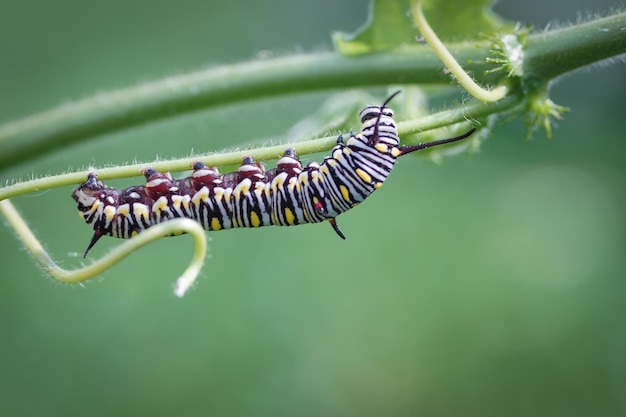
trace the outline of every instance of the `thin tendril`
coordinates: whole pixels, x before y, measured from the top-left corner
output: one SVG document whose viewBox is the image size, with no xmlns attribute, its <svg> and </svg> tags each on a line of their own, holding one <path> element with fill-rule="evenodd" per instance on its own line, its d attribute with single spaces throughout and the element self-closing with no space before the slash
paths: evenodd
<svg viewBox="0 0 626 417">
<path fill-rule="evenodd" d="M 154 226 L 133 237 L 111 251 L 100 259 L 87 266 L 72 270 L 67 270 L 58 266 L 46 251 L 13 205 L 9 200 L 0 201 L 0 211 L 7 219 L 26 248 L 45 271 L 55 279 L 64 283 L 78 283 L 88 280 L 110 268 L 138 249 L 153 241 L 169 235 L 186 233 L 192 236 L 194 240 L 194 250 L 192 258 L 188 266 L 181 276 L 176 281 L 174 293 L 181 298 L 193 284 L 199 273 L 206 257 L 207 241 L 203 228 L 199 223 L 189 219 L 175 219 Z"/>
<path fill-rule="evenodd" d="M 509 89 L 505 86 L 499 86 L 491 90 L 484 89 L 474 81 L 455 59 L 438 37 L 428 23 L 422 11 L 422 0 L 413 0 L 412 5 L 412 11 L 414 22 L 424 39 L 438 57 L 456 78 L 456 79 L 466 91 L 479 100 L 486 102 L 495 102 L 505 97 Z"/>
</svg>

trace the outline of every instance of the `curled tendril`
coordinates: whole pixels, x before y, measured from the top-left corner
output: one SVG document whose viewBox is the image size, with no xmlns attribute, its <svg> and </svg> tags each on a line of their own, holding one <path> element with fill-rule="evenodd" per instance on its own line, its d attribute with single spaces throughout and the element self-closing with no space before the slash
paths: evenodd
<svg viewBox="0 0 626 417">
<path fill-rule="evenodd" d="M 477 99 L 487 103 L 498 101 L 505 97 L 508 92 L 507 86 L 499 86 L 493 89 L 489 90 L 483 88 L 475 82 L 456 60 L 435 33 L 428 23 L 422 11 L 422 0 L 412 0 L 412 15 L 416 26 L 427 44 L 432 48 L 435 53 L 465 90 Z"/>
<path fill-rule="evenodd" d="M 192 258 L 188 266 L 181 276 L 176 280 L 174 292 L 178 297 L 182 297 L 195 281 L 203 265 L 207 248 L 207 239 L 201 224 L 189 219 L 176 219 L 156 225 L 146 230 L 112 250 L 100 259 L 87 266 L 72 270 L 67 270 L 58 266 L 46 251 L 11 202 L 7 199 L 0 202 L 0 211 L 7 219 L 24 245 L 45 271 L 56 280 L 65 283 L 78 283 L 88 280 L 110 268 L 122 260 L 134 251 L 155 240 L 167 236 L 184 233 L 191 235 L 194 240 L 194 250 Z"/>
</svg>

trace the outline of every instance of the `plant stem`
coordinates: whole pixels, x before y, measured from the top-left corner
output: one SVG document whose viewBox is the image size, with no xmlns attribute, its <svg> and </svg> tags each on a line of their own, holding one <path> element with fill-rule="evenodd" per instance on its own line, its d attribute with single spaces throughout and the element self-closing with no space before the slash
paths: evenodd
<svg viewBox="0 0 626 417">
<path fill-rule="evenodd" d="M 298 92 L 356 87 L 389 85 L 395 83 L 449 83 L 449 78 L 440 71 L 441 63 L 429 49 L 423 48 L 419 53 L 389 53 L 348 58 L 335 53 L 318 53 L 221 66 L 205 70 L 172 77 L 102 94 L 62 106 L 0 127 L 0 167 L 5 168 L 25 161 L 54 149 L 60 148 L 84 139 L 161 119 L 221 105 Z M 482 60 L 474 50 L 473 59 Z"/>
<path fill-rule="evenodd" d="M 48 152 L 82 140 L 89 140 L 103 134 L 142 124 L 215 106 L 292 93 L 398 84 L 450 84 L 450 79 L 441 69 L 441 62 L 429 48 L 417 46 L 405 52 L 380 53 L 355 57 L 345 57 L 335 53 L 318 53 L 226 65 L 167 78 L 94 96 L 0 126 L 0 169 L 22 163 Z M 534 74 L 545 82 L 568 71 L 626 52 L 626 12 L 565 28 L 529 36 L 524 69 L 531 79 Z M 484 62 L 490 55 L 490 42 L 467 42 L 462 44 L 449 45 L 449 49 L 473 76 L 483 84 L 498 85 L 507 75 L 503 72 L 483 73 L 493 66 Z"/>
<path fill-rule="evenodd" d="M 551 80 L 563 74 L 606 59 L 626 53 L 626 11 L 571 26 L 533 35 L 529 37 L 525 50 L 524 73 L 538 76 L 545 80 Z"/>
<path fill-rule="evenodd" d="M 98 178 L 103 180 L 141 176 L 141 169 L 149 165 L 162 172 L 176 172 L 188 170 L 193 162 L 201 161 L 210 166 L 222 166 L 239 164 L 244 156 L 250 156 L 259 161 L 276 159 L 285 151 L 287 144 L 280 145 L 208 155 L 198 155 L 193 157 L 154 162 L 149 164 L 145 163 L 98 169 Z M 491 114 L 508 111 L 522 103 L 522 96 L 510 95 L 496 103 L 486 104 L 476 100 L 468 102 L 459 107 L 439 112 L 418 119 L 398 122 L 398 131 L 400 136 L 406 136 L 459 123 L 482 119 Z M 41 190 L 82 183 L 87 177 L 88 171 L 77 172 L 46 177 L 23 182 L 0 188 L 0 201 Z M 326 151 L 332 148 L 336 143 L 336 136 L 322 138 L 289 144 L 300 156 L 308 154 Z"/>
</svg>

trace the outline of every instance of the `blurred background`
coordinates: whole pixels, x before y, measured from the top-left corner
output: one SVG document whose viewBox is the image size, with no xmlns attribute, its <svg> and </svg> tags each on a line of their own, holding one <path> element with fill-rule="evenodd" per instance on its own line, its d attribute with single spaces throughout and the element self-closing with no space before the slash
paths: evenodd
<svg viewBox="0 0 626 417">
<path fill-rule="evenodd" d="M 524 142 L 525 127 L 519 120 L 497 127 L 478 155 L 446 158 L 441 166 L 424 159 L 402 159 L 383 188 L 363 205 L 338 219 L 347 240 L 338 239 L 327 224 L 211 233 L 210 257 L 196 287 L 182 300 L 172 295 L 172 283 L 191 258 L 190 237 L 167 238 L 144 248 L 102 276 L 82 286 L 61 285 L 44 276 L 5 224 L 0 227 L 0 415 L 92 416 L 247 415 L 613 416 L 626 415 L 626 306 L 624 122 L 624 65 L 600 66 L 568 76 L 553 87 L 553 100 L 572 109 L 548 141 L 541 132 Z M 330 49 L 330 31 L 357 29 L 366 18 L 367 2 L 353 0 L 306 2 L 279 0 L 260 2 L 189 1 L 182 4 L 164 1 L 105 2 L 66 0 L 33 3 L 3 0 L 0 5 L 0 123 L 100 92 L 215 64 L 237 62 L 259 55 Z M 233 148 L 257 139 L 277 138 L 328 97 L 328 92 L 216 110 L 119 133 L 0 173 L 0 181 L 82 168 Z M 68 186 L 13 200 L 52 254 L 63 266 L 76 266 L 92 232 L 79 219 Z M 493 9 L 503 17 L 532 24 L 538 29 L 605 11 L 619 3 L 601 0 L 501 1 Z M 95 259 L 121 242 L 104 238 L 90 255 Z"/>
</svg>

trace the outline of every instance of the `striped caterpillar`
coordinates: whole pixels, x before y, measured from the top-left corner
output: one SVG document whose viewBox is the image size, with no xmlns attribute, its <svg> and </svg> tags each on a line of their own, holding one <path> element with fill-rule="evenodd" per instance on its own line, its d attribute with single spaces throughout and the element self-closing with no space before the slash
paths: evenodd
<svg viewBox="0 0 626 417">
<path fill-rule="evenodd" d="M 294 149 L 287 149 L 277 163 L 277 167 L 267 171 L 251 157 L 245 157 L 237 171 L 223 174 L 199 161 L 192 164 L 193 172 L 190 177 L 174 180 L 169 173 L 161 173 L 150 167 L 141 170 L 146 179 L 146 186 L 135 186 L 120 190 L 104 185 L 93 172 L 88 174 L 87 180 L 73 191 L 72 196 L 78 204 L 79 215 L 94 229 L 94 234 L 84 254 L 84 258 L 100 238 L 105 235 L 121 238 L 129 238 L 154 225 L 175 218 L 190 218 L 198 222 L 207 230 L 219 230 L 240 227 L 258 227 L 272 225 L 287 226 L 328 221 L 338 236 L 345 239 L 335 220 L 337 216 L 359 204 L 383 184 L 399 157 L 418 150 L 464 139 L 473 133 L 475 129 L 457 137 L 409 146 L 401 146 L 392 110 L 386 107 L 397 91 L 380 106 L 368 106 L 360 112 L 362 127 L 358 135 L 351 134 L 346 143 L 340 135 L 336 145 L 322 163 L 312 162 L 303 167 Z"/>
</svg>

